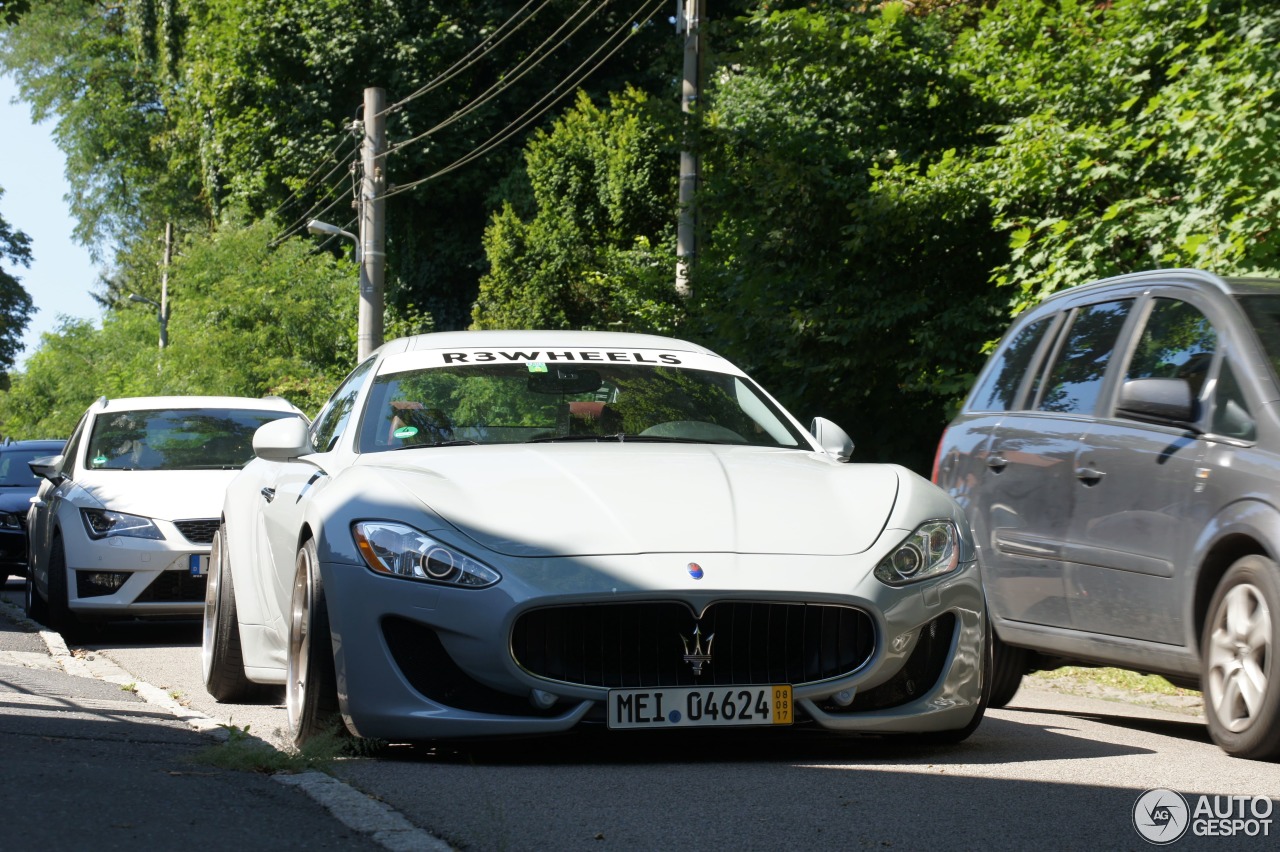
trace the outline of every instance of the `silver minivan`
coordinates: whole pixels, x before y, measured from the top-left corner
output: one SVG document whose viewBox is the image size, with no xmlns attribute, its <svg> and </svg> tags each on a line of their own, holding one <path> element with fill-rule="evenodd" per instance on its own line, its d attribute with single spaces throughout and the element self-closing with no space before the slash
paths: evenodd
<svg viewBox="0 0 1280 852">
<path fill-rule="evenodd" d="M 1280 432 L 1280 279 L 1227 279 L 1199 270 L 1159 270 L 1116 277 L 1056 293 L 1018 317 L 993 354 L 939 444 L 932 478 L 962 504 L 973 527 L 996 645 L 991 707 L 1010 702 L 1024 673 L 1069 664 L 1098 664 L 1162 675 L 1175 684 L 1203 691 L 1210 735 L 1227 753 L 1256 760 L 1280 757 Z"/>
</svg>

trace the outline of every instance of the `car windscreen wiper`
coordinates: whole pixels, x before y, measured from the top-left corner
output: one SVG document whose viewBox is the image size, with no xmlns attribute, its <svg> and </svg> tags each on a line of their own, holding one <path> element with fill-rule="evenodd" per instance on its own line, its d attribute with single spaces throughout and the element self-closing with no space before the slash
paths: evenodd
<svg viewBox="0 0 1280 852">
<path fill-rule="evenodd" d="M 469 445 L 478 445 L 477 441 L 466 439 L 459 439 L 455 440 L 442 441 L 431 443 L 419 443 L 407 444 L 397 447 L 392 447 L 386 449 L 389 451 L 396 451 L 409 449 L 430 448 Z"/>
</svg>

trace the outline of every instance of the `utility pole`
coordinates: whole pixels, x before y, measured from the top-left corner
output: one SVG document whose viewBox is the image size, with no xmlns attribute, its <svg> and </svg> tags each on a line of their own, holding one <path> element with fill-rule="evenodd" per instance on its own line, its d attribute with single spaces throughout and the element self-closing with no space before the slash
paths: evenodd
<svg viewBox="0 0 1280 852">
<path fill-rule="evenodd" d="M 159 309 L 159 349 L 163 350 L 167 345 L 167 324 L 169 317 L 167 298 L 168 277 L 172 256 L 173 234 L 173 225 L 170 220 L 165 226 L 165 237 L 161 284 L 161 293 Z"/>
<path fill-rule="evenodd" d="M 690 116 L 696 112 L 700 94 L 702 57 L 700 27 L 705 11 L 705 0 L 677 0 L 680 4 L 676 22 L 677 33 L 684 32 L 684 44 L 681 107 L 686 116 L 684 147 L 680 155 L 676 278 L 675 287 L 678 295 L 683 298 L 690 296 L 689 271 L 697 257 L 695 196 L 699 177 L 699 164 L 697 156 L 689 149 L 692 144 L 689 128 Z"/>
<path fill-rule="evenodd" d="M 364 92 L 364 122 L 359 212 L 360 270 L 360 293 L 358 323 L 358 359 L 362 361 L 383 342 L 384 283 L 385 267 L 385 198 L 386 177 L 384 169 L 386 143 L 385 92 L 382 88 L 366 88 Z"/>
</svg>

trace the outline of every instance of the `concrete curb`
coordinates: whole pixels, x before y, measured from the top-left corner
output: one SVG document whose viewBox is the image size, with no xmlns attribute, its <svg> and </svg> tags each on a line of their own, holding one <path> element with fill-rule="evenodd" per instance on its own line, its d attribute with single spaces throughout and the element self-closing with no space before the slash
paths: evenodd
<svg viewBox="0 0 1280 852">
<path fill-rule="evenodd" d="M 340 780 L 317 771 L 295 774 L 278 774 L 271 777 L 274 781 L 300 790 L 326 809 L 337 819 L 352 830 L 366 835 L 381 847 L 392 852 L 450 852 L 452 847 L 429 833 L 416 827 L 397 811 Z M 0 609 L 7 620 L 38 633 L 48 649 L 50 659 L 68 675 L 93 678 L 127 687 L 145 702 L 162 708 L 193 729 L 216 740 L 225 742 L 230 736 L 229 722 L 222 722 L 201 712 L 184 706 L 163 690 L 136 678 L 113 660 L 100 654 L 73 655 L 60 634 L 49 630 L 28 618 L 22 608 L 0 597 Z M 273 750 L 277 746 L 259 738 L 246 735 Z"/>
</svg>

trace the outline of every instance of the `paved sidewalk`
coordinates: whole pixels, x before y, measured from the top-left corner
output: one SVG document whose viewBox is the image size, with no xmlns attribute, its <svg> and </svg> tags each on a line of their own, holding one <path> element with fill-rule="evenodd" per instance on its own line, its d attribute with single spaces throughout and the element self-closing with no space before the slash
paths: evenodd
<svg viewBox="0 0 1280 852">
<path fill-rule="evenodd" d="M 0 602 L 0 815 L 0 848 L 31 850 L 216 850 L 366 850 L 391 845 L 341 821 L 325 804 L 325 791 L 351 795 L 355 792 L 318 773 L 274 778 L 256 773 L 223 770 L 192 762 L 193 755 L 217 743 L 211 721 L 204 733 L 192 727 L 200 720 L 178 718 L 181 708 L 164 695 L 149 685 L 127 683 L 127 674 L 109 661 L 71 657 L 57 634 L 41 633 L 9 603 Z"/>
</svg>

